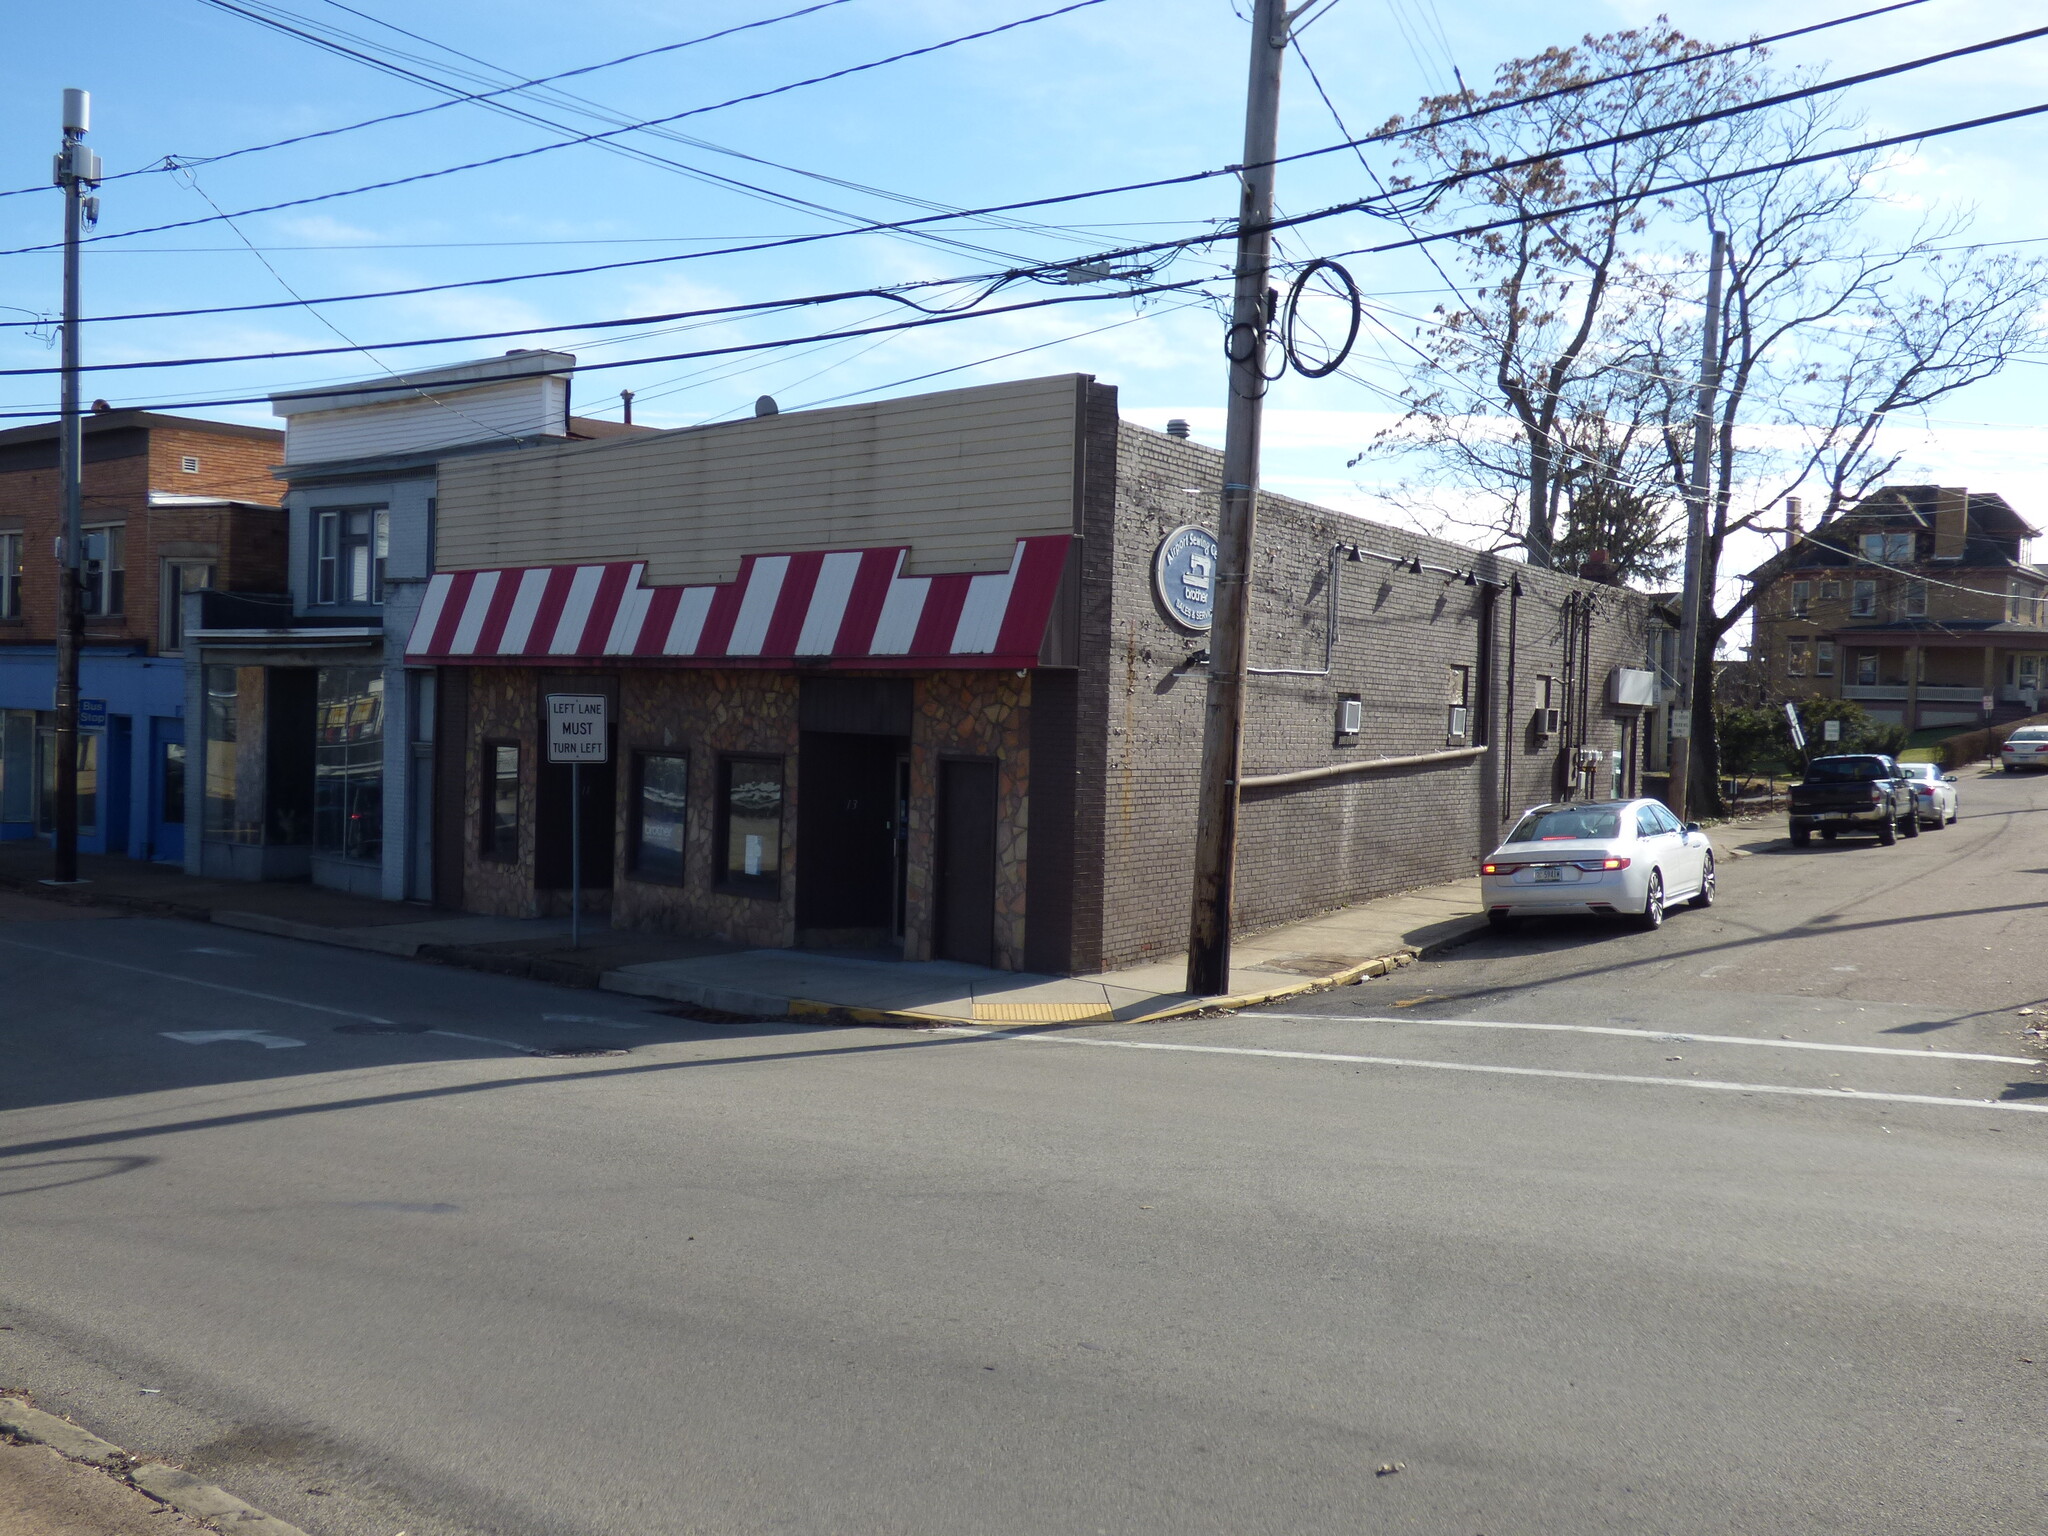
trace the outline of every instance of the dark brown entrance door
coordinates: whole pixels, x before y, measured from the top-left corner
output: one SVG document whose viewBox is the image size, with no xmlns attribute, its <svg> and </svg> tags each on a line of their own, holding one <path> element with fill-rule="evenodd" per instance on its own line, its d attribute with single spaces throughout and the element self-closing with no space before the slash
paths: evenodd
<svg viewBox="0 0 2048 1536">
<path fill-rule="evenodd" d="M 807 945 L 883 945 L 896 930 L 895 913 L 897 830 L 897 764 L 908 743 L 891 736 L 807 730 L 801 734 L 798 779 L 797 914 L 800 942 Z"/>
<path fill-rule="evenodd" d="M 934 950 L 936 957 L 984 965 L 993 965 L 996 869 L 996 835 L 997 765 L 989 761 L 945 760 L 940 763 L 937 832 L 937 878 Z"/>
</svg>

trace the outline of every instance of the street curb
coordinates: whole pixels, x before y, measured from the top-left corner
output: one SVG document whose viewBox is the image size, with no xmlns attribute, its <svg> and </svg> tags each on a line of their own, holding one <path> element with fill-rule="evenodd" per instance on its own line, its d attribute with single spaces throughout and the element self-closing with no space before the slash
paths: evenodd
<svg viewBox="0 0 2048 1536">
<path fill-rule="evenodd" d="M 798 1018 L 814 1022 L 921 1028 L 973 1026 L 977 1021 L 917 1010 L 868 1008 L 656 978 L 630 977 L 616 985 L 610 972 L 601 983 L 605 990 L 691 1003 L 725 1012 L 770 1017 Z M 1210 1010 L 1240 1010 L 1350 984 L 1371 977 L 1382 976 L 1471 935 L 1468 931 L 1442 937 L 1423 948 L 1407 947 L 1318 977 L 1251 992 L 1189 998 L 1162 1009 L 1128 1016 L 1050 1021 L 1071 1024 L 1096 1023 L 1148 1023 Z M 1044 1027 L 1031 1021 L 1005 1021 L 1021 1027 Z"/>
<path fill-rule="evenodd" d="M 11 1398 L 0 1398 L 0 1430 L 22 1441 L 44 1445 L 69 1459 L 97 1466 L 183 1514 L 247 1536 L 307 1536 L 300 1528 L 273 1517 L 194 1475 L 158 1462 L 141 1462 L 123 1450 L 68 1421 Z"/>
<path fill-rule="evenodd" d="M 80 892 L 59 897 L 71 905 L 108 907 L 138 915 L 167 916 L 493 974 L 512 975 L 556 985 L 579 986 L 662 1001 L 683 1003 L 739 1016 L 927 1028 L 973 1022 L 911 1009 L 876 1009 L 676 979 L 635 976 L 626 970 L 568 975 L 568 967 L 535 964 L 523 957 L 472 954 L 469 946 L 405 941 L 379 943 L 358 937 L 378 930 L 334 929 L 239 910 L 187 909 L 175 904 Z M 1210 1010 L 1240 1010 L 1344 986 L 1391 971 L 1461 943 L 1484 928 L 1483 914 L 1475 914 L 1467 923 L 1420 946 L 1407 946 L 1318 977 L 1251 992 L 1187 999 L 1167 1007 L 1136 1015 L 1075 1022 L 1153 1022 Z M 47 897 L 48 892 L 12 881 L 0 881 L 0 888 Z"/>
</svg>

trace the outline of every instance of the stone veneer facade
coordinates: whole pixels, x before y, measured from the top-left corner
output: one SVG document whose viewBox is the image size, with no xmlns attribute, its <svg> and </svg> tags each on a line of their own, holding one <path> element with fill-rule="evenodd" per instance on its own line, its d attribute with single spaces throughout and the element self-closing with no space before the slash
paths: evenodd
<svg viewBox="0 0 2048 1536">
<path fill-rule="evenodd" d="M 614 700 L 616 796 L 614 879 L 610 892 L 586 893 L 586 911 L 609 911 L 613 926 L 716 937 L 749 946 L 784 947 L 796 940 L 797 807 L 805 789 L 799 769 L 798 674 L 764 669 L 624 669 L 614 672 L 508 668 L 472 668 L 466 719 L 464 907 L 505 917 L 566 913 L 566 896 L 536 887 L 540 698 L 546 692 L 604 692 Z M 1018 970 L 1024 963 L 1028 827 L 1030 681 L 1009 671 L 964 670 L 912 675 L 911 789 L 904 954 L 915 959 L 931 958 L 935 844 L 934 810 L 939 761 L 947 757 L 990 759 L 998 764 L 998 831 L 995 936 L 997 966 Z M 717 764 L 725 754 L 780 758 L 784 763 L 783 877 L 775 897 L 732 894 L 715 886 Z M 644 752 L 683 753 L 689 758 L 684 875 L 680 881 L 651 878 L 630 868 L 635 754 Z M 479 849 L 486 746 L 506 740 L 520 744 L 519 856 L 510 862 L 483 857 Z"/>
</svg>

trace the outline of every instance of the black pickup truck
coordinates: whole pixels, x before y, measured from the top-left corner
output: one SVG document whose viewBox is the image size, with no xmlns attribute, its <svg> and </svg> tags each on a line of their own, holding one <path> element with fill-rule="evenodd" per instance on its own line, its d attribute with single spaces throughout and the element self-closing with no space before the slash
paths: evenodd
<svg viewBox="0 0 2048 1536">
<path fill-rule="evenodd" d="M 1875 834 L 1880 844 L 1892 845 L 1900 834 L 1915 838 L 1919 829 L 1910 781 L 1902 778 L 1895 760 L 1875 753 L 1818 757 L 1808 763 L 1804 780 L 1789 790 L 1790 836 L 1793 846 L 1807 846 L 1815 829 L 1829 842 L 1842 832 Z"/>
</svg>

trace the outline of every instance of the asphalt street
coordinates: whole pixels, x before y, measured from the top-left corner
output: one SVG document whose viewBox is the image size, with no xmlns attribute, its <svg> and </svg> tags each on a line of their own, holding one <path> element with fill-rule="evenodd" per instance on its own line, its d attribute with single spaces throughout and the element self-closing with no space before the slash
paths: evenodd
<svg viewBox="0 0 2048 1536">
<path fill-rule="evenodd" d="M 667 1532 L 1028 1533 L 2029 1533 L 2048 1527 L 2042 1255 L 2048 1251 L 2048 1081 L 2019 1009 L 2048 1010 L 2048 779 L 1967 778 L 1960 825 L 1891 847 L 1766 844 L 1722 867 L 1721 902 L 1645 934 L 1577 920 L 1480 938 L 1393 976 L 1257 1014 L 1016 1034 L 697 1024 L 636 1002 L 212 928 L 0 900 L 0 1388 L 21 1387 L 131 1450 L 175 1459 L 318 1536 Z"/>
</svg>

